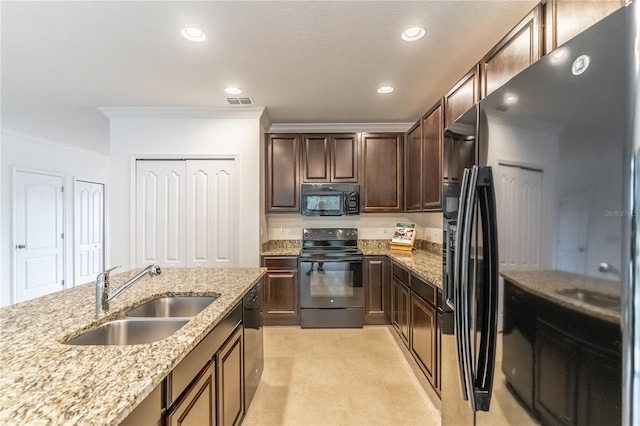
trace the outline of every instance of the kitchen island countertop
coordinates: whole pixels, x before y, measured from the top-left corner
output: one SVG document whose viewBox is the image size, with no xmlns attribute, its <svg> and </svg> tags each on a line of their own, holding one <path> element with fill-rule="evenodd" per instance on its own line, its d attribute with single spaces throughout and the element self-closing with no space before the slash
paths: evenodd
<svg viewBox="0 0 640 426">
<path fill-rule="evenodd" d="M 110 310 L 96 319 L 94 282 L 0 309 L 0 424 L 115 425 L 121 422 L 225 316 L 266 272 L 266 268 L 166 268 L 160 276 L 142 278 L 110 302 Z M 167 339 L 147 344 L 120 346 L 76 346 L 61 343 L 121 315 L 131 308 L 158 297 L 174 295 L 207 295 L 220 294 L 219 298 Z M 136 271 L 110 275 L 113 290 L 134 275 Z"/>
</svg>

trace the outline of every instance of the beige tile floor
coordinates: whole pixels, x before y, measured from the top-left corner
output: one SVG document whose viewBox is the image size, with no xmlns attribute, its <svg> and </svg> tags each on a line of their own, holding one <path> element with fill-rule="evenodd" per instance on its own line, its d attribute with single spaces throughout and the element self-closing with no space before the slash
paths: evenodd
<svg viewBox="0 0 640 426">
<path fill-rule="evenodd" d="M 261 382 L 243 422 L 243 426 L 272 425 L 364 425 L 440 425 L 440 413 L 430 400 L 386 326 L 368 326 L 363 329 L 302 329 L 298 327 L 265 327 L 265 367 Z"/>
</svg>

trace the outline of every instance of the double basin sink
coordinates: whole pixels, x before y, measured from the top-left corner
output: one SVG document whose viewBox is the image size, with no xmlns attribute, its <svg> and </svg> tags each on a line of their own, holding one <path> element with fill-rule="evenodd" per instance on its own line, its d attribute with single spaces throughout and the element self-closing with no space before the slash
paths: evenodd
<svg viewBox="0 0 640 426">
<path fill-rule="evenodd" d="M 621 299 L 619 295 L 615 295 L 607 294 L 591 290 L 575 288 L 569 288 L 571 289 L 558 290 L 557 293 L 568 297 L 578 301 L 584 303 L 606 309 L 615 310 L 619 310 L 621 305 Z"/>
<path fill-rule="evenodd" d="M 212 296 L 184 296 L 162 297 L 145 303 L 124 313 L 124 317 L 110 321 L 63 343 L 71 345 L 129 345 L 150 343 L 169 337 L 217 299 L 219 295 Z"/>
</svg>

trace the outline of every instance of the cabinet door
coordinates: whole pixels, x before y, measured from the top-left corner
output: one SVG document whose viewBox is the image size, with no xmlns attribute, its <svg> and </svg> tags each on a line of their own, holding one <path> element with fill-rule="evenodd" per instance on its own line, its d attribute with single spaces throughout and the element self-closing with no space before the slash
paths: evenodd
<svg viewBox="0 0 640 426">
<path fill-rule="evenodd" d="M 578 364 L 578 350 L 575 342 L 564 334 L 543 322 L 538 321 L 538 325 L 535 344 L 535 354 L 534 407 L 545 424 L 556 425 L 571 425 L 576 423 L 577 368 Z"/>
<path fill-rule="evenodd" d="M 389 324 L 388 318 L 390 266 L 390 260 L 385 256 L 366 256 L 364 259 L 364 280 L 365 284 L 364 288 L 365 296 L 365 311 L 364 324 Z"/>
<path fill-rule="evenodd" d="M 405 148 L 405 206 L 407 212 L 422 211 L 422 188 L 423 152 L 422 119 L 407 133 Z M 429 166 L 425 162 L 424 166 Z"/>
<path fill-rule="evenodd" d="M 266 212 L 297 212 L 300 210 L 299 201 L 299 164 L 300 136 L 288 134 L 269 134 L 267 140 L 266 179 Z"/>
<path fill-rule="evenodd" d="M 595 348 L 581 348 L 579 372 L 578 411 L 577 425 L 589 425 L 622 424 L 622 365 L 619 355 L 609 352 L 601 351 Z"/>
<path fill-rule="evenodd" d="M 362 134 L 363 165 L 361 195 L 361 213 L 372 213 L 376 212 L 383 213 L 398 213 L 403 211 L 403 135 L 396 133 L 391 134 Z"/>
<path fill-rule="evenodd" d="M 480 92 L 479 65 L 476 65 L 473 69 L 462 78 L 444 97 L 444 112 L 445 128 L 449 126 L 459 117 L 479 101 Z"/>
<path fill-rule="evenodd" d="M 436 381 L 436 364 L 437 360 L 436 353 L 437 342 L 436 309 L 424 301 L 414 293 L 411 293 L 410 300 L 410 318 L 411 322 L 410 333 L 410 349 L 419 366 L 427 378 L 435 388 L 437 384 Z"/>
<path fill-rule="evenodd" d="M 235 426 L 241 423 L 244 413 L 244 376 L 243 353 L 243 329 L 241 324 L 235 332 L 218 352 L 216 356 L 216 379 L 218 388 L 218 426 Z"/>
<path fill-rule="evenodd" d="M 264 315 L 264 321 L 265 325 L 296 325 L 300 323 L 299 310 L 298 281 L 298 270 L 285 270 L 283 271 L 268 271 L 266 276 L 265 285 L 263 289 Z"/>
<path fill-rule="evenodd" d="M 214 363 L 210 362 L 205 369 L 200 375 L 196 381 L 171 410 L 167 417 L 167 424 L 171 426 L 216 426 L 216 385 L 214 379 L 215 375 L 214 368 Z"/>
<path fill-rule="evenodd" d="M 441 209 L 443 176 L 442 163 L 443 129 L 443 114 L 442 103 L 438 102 L 426 115 L 422 120 L 423 144 L 423 164 L 422 171 L 423 175 L 422 194 L 423 210 L 437 210 Z"/>
<path fill-rule="evenodd" d="M 438 395 L 441 395 L 442 387 L 442 380 L 441 378 L 442 370 L 442 315 L 441 311 L 437 313 L 436 330 L 436 356 L 437 360 L 436 375 L 436 385 L 435 389 Z"/>
<path fill-rule="evenodd" d="M 332 182 L 352 182 L 354 183 L 358 181 L 358 165 L 359 161 L 358 138 L 358 134 L 337 134 L 331 135 L 330 142 L 330 170 Z"/>
<path fill-rule="evenodd" d="M 399 292 L 400 282 L 393 276 L 390 283 L 390 321 L 392 326 L 399 332 L 400 327 L 399 306 Z"/>
<path fill-rule="evenodd" d="M 540 34 L 540 5 L 534 9 L 504 38 L 489 52 L 482 61 L 482 74 L 483 78 L 482 97 L 485 97 L 501 86 L 517 74 L 539 59 L 542 53 L 542 46 Z"/>
<path fill-rule="evenodd" d="M 409 347 L 410 318 L 410 290 L 404 284 L 400 284 L 399 289 L 399 297 L 398 301 L 399 313 L 399 326 L 400 336 L 407 346 Z"/>
<path fill-rule="evenodd" d="M 305 134 L 303 137 L 303 165 L 302 169 L 304 182 L 313 183 L 330 182 L 330 150 L 329 135 L 313 135 Z"/>
<path fill-rule="evenodd" d="M 615 11 L 624 5 L 625 0 L 553 0 L 546 3 L 545 22 L 545 38 L 546 42 L 545 51 L 545 55 L 559 46 L 565 43 L 581 32 Z"/>
</svg>

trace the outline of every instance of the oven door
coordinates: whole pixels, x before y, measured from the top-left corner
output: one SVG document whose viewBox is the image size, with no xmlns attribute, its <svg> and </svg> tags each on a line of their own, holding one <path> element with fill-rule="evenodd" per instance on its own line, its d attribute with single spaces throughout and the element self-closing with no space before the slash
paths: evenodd
<svg viewBox="0 0 640 426">
<path fill-rule="evenodd" d="M 362 257 L 354 257 L 347 260 L 327 259 L 321 258 L 300 258 L 300 308 L 362 308 L 364 304 L 364 298 L 362 272 Z"/>
</svg>

